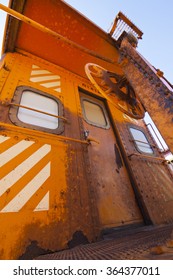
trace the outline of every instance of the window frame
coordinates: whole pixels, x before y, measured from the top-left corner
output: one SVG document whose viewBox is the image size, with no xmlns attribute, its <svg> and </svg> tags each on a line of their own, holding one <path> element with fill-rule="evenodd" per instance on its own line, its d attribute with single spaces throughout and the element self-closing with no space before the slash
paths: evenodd
<svg viewBox="0 0 173 280">
<path fill-rule="evenodd" d="M 33 124 L 26 123 L 22 121 L 18 118 L 18 113 L 20 106 L 16 106 L 10 105 L 9 113 L 9 117 L 12 123 L 20 127 L 27 128 L 34 130 L 46 132 L 53 134 L 61 134 L 64 130 L 64 123 L 62 119 L 58 118 L 58 127 L 54 129 L 44 127 L 35 125 Z M 32 92 L 51 99 L 55 101 L 57 103 L 58 107 L 58 116 L 63 116 L 63 106 L 60 100 L 56 97 L 47 93 L 32 87 L 28 86 L 18 86 L 15 91 L 14 94 L 12 101 L 12 103 L 18 104 L 20 105 L 21 100 L 23 92 L 26 91 L 30 91 Z"/>
<path fill-rule="evenodd" d="M 134 144 L 135 149 L 141 154 L 145 154 L 147 155 L 154 156 L 155 154 L 155 150 L 154 152 L 153 146 L 150 142 L 147 135 L 146 136 L 146 132 L 140 127 L 133 126 L 129 126 L 128 128 L 133 142 Z M 142 151 L 138 145 L 137 142 L 138 142 L 134 137 L 131 131 L 131 129 L 134 129 L 141 132 L 145 137 L 148 143 L 146 143 L 152 151 L 152 153 Z"/>
<path fill-rule="evenodd" d="M 81 102 L 81 104 L 83 116 L 86 122 L 93 126 L 98 127 L 104 129 L 109 129 L 110 127 L 109 119 L 107 115 L 107 113 L 105 107 L 104 101 L 100 100 L 99 97 L 96 96 L 96 97 L 90 95 L 86 93 L 81 90 L 79 90 Z M 105 119 L 106 125 L 102 125 L 94 122 L 88 119 L 86 115 L 84 103 L 84 101 L 90 102 L 91 103 L 101 108 L 101 110 Z"/>
</svg>

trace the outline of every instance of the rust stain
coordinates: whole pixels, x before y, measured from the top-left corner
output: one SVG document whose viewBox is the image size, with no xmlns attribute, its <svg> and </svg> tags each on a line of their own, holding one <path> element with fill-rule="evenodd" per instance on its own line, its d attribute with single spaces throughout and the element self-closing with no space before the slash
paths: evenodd
<svg viewBox="0 0 173 280">
<path fill-rule="evenodd" d="M 114 144 L 115 158 L 115 159 L 118 169 L 121 169 L 123 167 L 123 163 L 121 158 L 120 153 L 116 144 Z"/>
</svg>

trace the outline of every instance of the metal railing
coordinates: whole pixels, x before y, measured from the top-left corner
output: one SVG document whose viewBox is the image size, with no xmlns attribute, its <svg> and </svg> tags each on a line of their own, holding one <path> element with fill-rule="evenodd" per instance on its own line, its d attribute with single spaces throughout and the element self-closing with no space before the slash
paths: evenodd
<svg viewBox="0 0 173 280">
<path fill-rule="evenodd" d="M 158 136 L 158 134 L 151 123 L 147 123 L 146 125 L 148 128 L 148 132 L 149 130 L 150 134 L 154 140 L 157 145 L 157 146 L 161 152 L 164 152 L 168 150 L 169 149 L 165 147 L 162 142 L 163 141 L 165 142 L 163 139 L 161 142 L 161 137 Z M 166 143 L 165 144 L 166 146 Z"/>
<path fill-rule="evenodd" d="M 121 12 L 119 12 L 115 19 L 111 29 L 109 33 L 115 40 L 118 40 L 120 36 L 121 36 L 124 31 L 127 33 L 131 33 L 138 39 L 142 39 L 143 32 L 130 20 Z"/>
</svg>

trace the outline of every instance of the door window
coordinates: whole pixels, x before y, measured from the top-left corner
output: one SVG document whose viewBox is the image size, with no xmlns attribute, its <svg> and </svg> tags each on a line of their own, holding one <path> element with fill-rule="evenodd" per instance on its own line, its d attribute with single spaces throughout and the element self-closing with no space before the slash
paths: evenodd
<svg viewBox="0 0 173 280">
<path fill-rule="evenodd" d="M 91 97 L 92 98 L 86 98 L 88 97 L 83 94 L 82 93 L 81 101 L 83 113 L 85 121 L 92 125 L 103 128 L 107 128 L 106 129 L 110 127 L 107 115 L 103 104 L 102 101 L 98 100 L 96 102 L 96 99 Z"/>
</svg>

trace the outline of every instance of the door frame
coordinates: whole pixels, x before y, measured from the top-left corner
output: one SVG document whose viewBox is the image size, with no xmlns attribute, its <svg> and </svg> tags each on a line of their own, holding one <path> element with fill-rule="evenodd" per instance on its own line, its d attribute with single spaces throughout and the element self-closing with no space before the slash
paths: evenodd
<svg viewBox="0 0 173 280">
<path fill-rule="evenodd" d="M 96 95 L 99 93 L 92 92 L 92 89 L 87 90 L 79 86 L 78 87 L 78 93 L 80 101 L 83 98 L 80 96 L 80 92 L 86 95 L 90 98 L 96 99 L 101 101 L 102 102 L 103 102 L 105 108 L 106 114 L 108 117 L 109 122 L 114 134 L 116 140 L 126 169 L 131 185 L 135 198 L 135 200 L 142 216 L 144 224 L 149 225 L 153 224 L 152 223 L 150 218 L 146 207 L 141 202 L 140 194 L 139 194 L 136 181 L 129 165 L 129 161 L 126 153 L 124 147 L 123 142 L 121 139 L 120 134 L 117 123 L 114 118 L 108 103 L 107 100 L 99 95 Z M 121 124 L 123 125 L 129 123 L 124 120 L 125 121 Z M 80 103 L 81 108 L 82 107 L 81 102 Z M 134 224 L 130 225 L 133 226 L 133 225 Z"/>
</svg>

